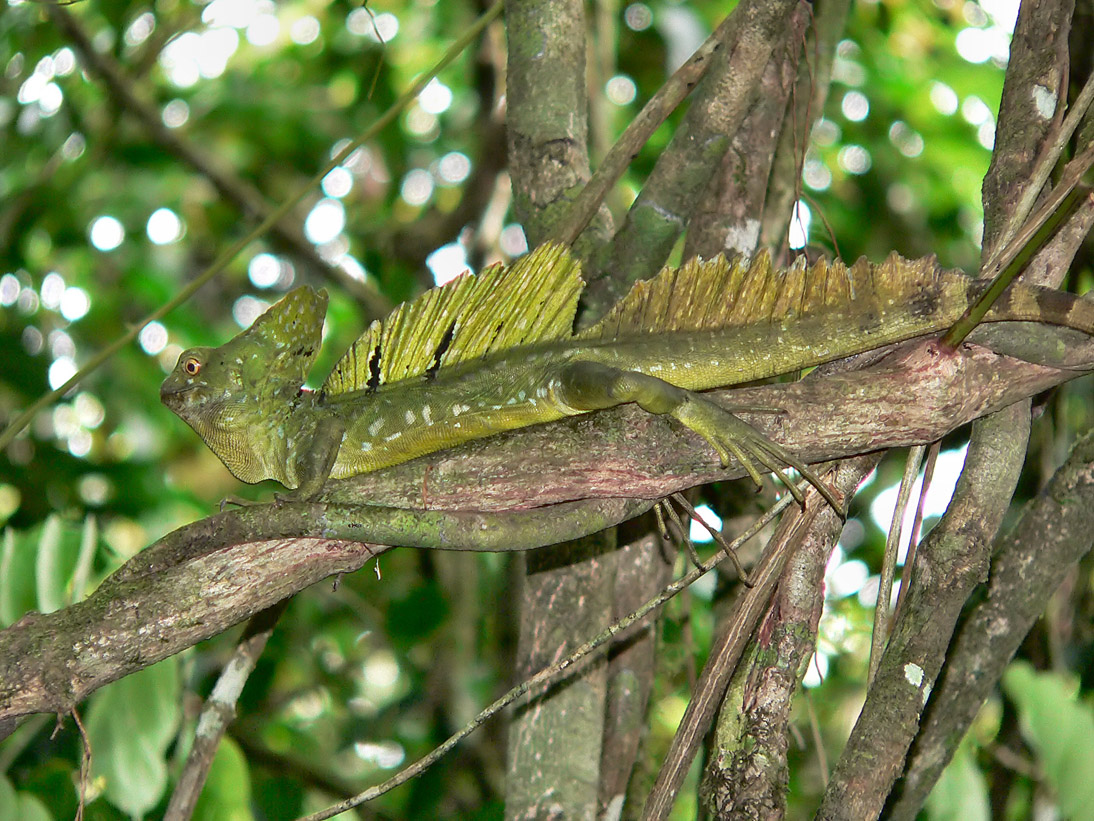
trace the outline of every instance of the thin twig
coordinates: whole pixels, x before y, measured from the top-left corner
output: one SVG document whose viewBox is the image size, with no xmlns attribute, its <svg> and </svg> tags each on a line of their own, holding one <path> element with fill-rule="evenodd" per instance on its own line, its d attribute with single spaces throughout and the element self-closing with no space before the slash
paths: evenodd
<svg viewBox="0 0 1094 821">
<path fill-rule="evenodd" d="M 598 168 L 569 207 L 568 211 L 548 239 L 567 245 L 573 243 L 594 216 L 611 188 L 625 172 L 630 163 L 653 134 L 676 108 L 692 91 L 710 67 L 713 56 L 722 46 L 732 26 L 732 14 L 726 18 L 693 54 L 662 86 L 638 113 L 606 155 Z"/>
<path fill-rule="evenodd" d="M 1044 227 L 1051 221 L 1061 221 L 1080 201 L 1076 194 L 1085 172 L 1094 164 L 1094 144 L 1090 145 L 1066 165 L 1059 181 L 1032 216 L 1034 205 L 1066 145 L 1094 99 L 1094 75 L 1088 80 L 1052 141 L 1046 145 L 993 252 L 981 266 L 979 277 L 995 280 L 987 290 L 944 335 L 943 343 L 955 348 L 971 333 L 1003 291 L 1021 270 L 1021 266 L 1011 266 L 1034 242 Z"/>
<path fill-rule="evenodd" d="M 663 542 L 671 542 L 672 538 L 667 526 L 665 517 L 664 508 L 668 506 L 667 499 L 661 499 L 654 507 L 655 516 L 659 534 Z"/>
<path fill-rule="evenodd" d="M 338 804 L 299 819 L 297 821 L 322 821 L 378 797 L 422 773 L 490 718 L 531 690 L 552 681 L 583 658 L 604 645 L 674 597 L 723 561 L 726 557 L 719 552 L 709 560 L 664 588 L 660 594 L 630 614 L 617 621 L 597 636 L 580 646 L 562 660 L 542 670 L 513 688 L 479 713 L 475 718 L 428 754 L 404 769 L 388 780 Z M 793 501 L 793 497 L 788 494 L 780 499 L 747 530 L 731 543 L 733 549 L 738 548 L 762 530 Z M 803 491 L 808 485 L 804 483 Z"/>
<path fill-rule="evenodd" d="M 684 548 L 694 567 L 701 567 L 702 561 L 697 552 L 693 541 L 690 535 L 690 527 L 684 523 L 678 512 L 666 501 L 663 507 L 669 521 L 674 524 L 679 535 L 679 542 Z M 678 494 L 673 494 L 669 499 L 675 499 Z"/>
<path fill-rule="evenodd" d="M 164 816 L 164 821 L 188 821 L 192 816 L 222 736 L 235 716 L 237 702 L 245 684 L 256 665 L 279 618 L 291 600 L 291 596 L 255 615 L 251 618 L 231 658 L 224 667 L 212 692 L 206 701 L 198 720 L 194 741 Z"/>
<path fill-rule="evenodd" d="M 822 785 L 826 787 L 830 774 L 830 770 L 819 721 L 811 695 L 810 690 L 803 690 L 802 695 L 805 704 L 813 742 L 817 758 L 817 765 L 820 772 Z"/>
<path fill-rule="evenodd" d="M 872 682 L 877 669 L 890 628 L 889 607 L 903 525 L 904 517 L 926 448 L 922 445 L 916 445 L 909 450 L 891 524 L 888 530 L 878 593 L 874 611 L 874 622 L 871 642 L 867 682 Z"/>
<path fill-rule="evenodd" d="M 742 583 L 750 589 L 753 585 L 746 570 L 741 563 L 735 551 L 726 539 L 720 530 L 714 528 L 708 524 L 682 493 L 676 493 L 671 497 L 688 512 L 692 519 L 700 524 L 718 544 L 732 563 Z"/>
<path fill-rule="evenodd" d="M 0 450 L 4 449 L 22 429 L 26 427 L 38 412 L 66 394 L 127 344 L 134 340 L 146 325 L 161 318 L 188 299 L 207 282 L 223 270 L 239 253 L 269 230 L 315 188 L 330 171 L 339 166 L 359 147 L 373 138 L 397 118 L 403 109 L 413 101 L 433 78 L 456 58 L 502 10 L 503 2 L 499 0 L 459 37 L 436 64 L 424 73 L 367 129 L 351 141 L 316 174 L 270 213 L 258 226 L 219 255 L 214 262 L 170 300 L 133 325 L 129 331 L 91 357 L 78 372 L 58 388 L 45 394 L 33 403 L 0 433 Z"/>
<path fill-rule="evenodd" d="M 80 734 L 82 745 L 82 751 L 80 772 L 79 799 L 76 815 L 76 821 L 83 821 L 88 784 L 92 761 L 92 749 L 89 737 L 76 708 L 71 708 L 70 713 Z"/>
<path fill-rule="evenodd" d="M 907 597 L 907 592 L 913 582 L 915 562 L 919 544 L 925 503 L 928 491 L 932 481 L 941 445 L 941 440 L 936 440 L 929 448 L 924 464 L 924 473 L 922 487 L 917 506 L 909 539 L 909 544 L 905 558 L 903 571 L 896 604 L 893 611 L 892 624 L 900 618 L 902 607 Z"/>
</svg>

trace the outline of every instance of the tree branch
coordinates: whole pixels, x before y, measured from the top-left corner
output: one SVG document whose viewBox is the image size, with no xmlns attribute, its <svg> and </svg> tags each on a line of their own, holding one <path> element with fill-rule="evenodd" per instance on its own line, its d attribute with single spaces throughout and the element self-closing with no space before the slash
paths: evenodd
<svg viewBox="0 0 1094 821">
<path fill-rule="evenodd" d="M 786 128 L 784 118 L 788 110 L 788 98 L 793 88 L 811 11 L 806 5 L 800 5 L 793 9 L 786 27 L 759 79 L 759 93 L 753 106 L 739 127 L 721 161 L 721 167 L 711 178 L 705 192 L 698 200 L 688 226 L 683 255 L 684 260 L 697 256 L 712 258 L 719 253 L 753 255 L 759 247 L 761 216 L 765 211 L 765 201 L 779 134 Z M 799 154 L 805 150 L 798 145 Z"/>
<path fill-rule="evenodd" d="M 643 821 L 660 821 L 667 818 L 696 752 L 724 695 L 726 687 L 757 624 L 765 611 L 788 560 L 819 521 L 824 521 L 822 528 L 835 538 L 841 528 L 840 518 L 814 495 L 812 505 L 784 516 L 753 575 L 753 587 L 745 592 L 735 604 L 725 632 L 718 636 L 648 799 L 643 810 Z M 857 465 L 848 464 L 842 468 L 836 482 L 840 493 L 849 496 L 876 460 L 866 457 Z"/>
<path fill-rule="evenodd" d="M 785 36 L 788 18 L 799 0 L 777 0 L 773 2 L 743 2 L 732 14 L 738 21 L 725 48 L 716 53 L 676 134 L 658 161 L 611 244 L 610 250 L 597 260 L 597 270 L 590 277 L 589 291 L 600 303 L 609 304 L 619 298 L 628 285 L 656 273 L 684 229 L 755 98 L 761 76 L 777 43 Z M 602 279 L 608 270 L 613 274 L 607 283 Z"/>
<path fill-rule="evenodd" d="M 749 664 L 737 667 L 720 711 L 701 792 L 709 795 L 702 803 L 721 820 L 785 817 L 789 774 L 788 756 L 790 716 L 794 695 L 816 646 L 817 631 L 825 596 L 824 574 L 830 556 L 843 530 L 843 523 L 832 515 L 818 520 L 804 535 L 800 546 L 789 559 L 767 611 L 757 627 Z M 841 469 L 850 473 L 845 485 L 853 489 L 881 459 L 880 453 L 842 463 Z"/>
<path fill-rule="evenodd" d="M 786 242 L 788 225 L 792 215 L 792 206 L 801 194 L 802 166 L 808 141 L 815 121 L 823 112 L 830 89 L 832 68 L 838 43 L 843 36 L 851 0 L 818 0 L 814 5 L 813 24 L 808 33 L 803 57 L 798 64 L 798 78 L 791 95 L 790 109 L 783 122 L 766 197 L 760 240 L 761 247 L 780 249 Z"/>
<path fill-rule="evenodd" d="M 1094 430 L 1077 442 L 1065 464 L 1056 473 L 1046 488 L 1028 505 L 1015 529 L 1002 541 L 994 555 L 991 574 L 984 597 L 967 616 L 954 637 L 946 666 L 934 691 L 890 817 L 897 819 L 913 819 L 956 748 L 954 739 L 962 738 L 1035 621 L 1045 611 L 1049 598 L 1079 561 L 1092 549 L 1090 535 L 1094 526 Z"/>
<path fill-rule="evenodd" d="M 907 749 L 919 728 L 919 717 L 942 664 L 957 616 L 974 586 L 986 578 L 991 543 L 1007 509 L 1023 463 L 1029 420 L 1029 404 L 1024 401 L 974 424 L 964 469 L 947 513 L 918 548 L 906 602 L 869 690 L 866 702 L 836 767 L 817 815 L 819 819 L 877 818 L 900 771 Z M 1015 437 L 998 434 L 1016 430 Z"/>
</svg>

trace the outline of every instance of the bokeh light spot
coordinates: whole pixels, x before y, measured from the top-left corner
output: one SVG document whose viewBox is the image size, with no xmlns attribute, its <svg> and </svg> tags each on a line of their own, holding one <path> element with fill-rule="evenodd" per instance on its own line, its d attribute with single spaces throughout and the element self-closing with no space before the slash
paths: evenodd
<svg viewBox="0 0 1094 821">
<path fill-rule="evenodd" d="M 426 264 L 432 273 L 436 285 L 440 286 L 469 270 L 466 252 L 462 245 L 458 242 L 445 245 L 432 252 L 426 259 Z"/>
<path fill-rule="evenodd" d="M 89 230 L 89 234 L 92 245 L 100 251 L 112 251 L 121 245 L 125 238 L 124 228 L 119 220 L 111 216 L 101 216 L 92 221 Z"/>
<path fill-rule="evenodd" d="M 166 347 L 168 340 L 168 335 L 165 327 L 158 321 L 149 322 L 139 333 L 138 338 L 138 342 L 144 352 L 150 355 L 157 355 Z"/>
<path fill-rule="evenodd" d="M 310 241 L 317 244 L 329 242 L 339 235 L 345 226 L 345 211 L 343 206 L 337 199 L 325 198 L 317 202 L 306 218 L 304 228 L 305 234 Z"/>
<path fill-rule="evenodd" d="M 460 152 L 450 152 L 442 157 L 437 166 L 437 172 L 441 183 L 452 185 L 461 183 L 469 176 L 471 169 L 471 161 L 466 155 Z"/>
<path fill-rule="evenodd" d="M 432 177 L 425 169 L 413 169 L 404 178 L 400 190 L 402 198 L 409 204 L 413 206 L 420 206 L 425 204 L 432 196 L 434 185 Z"/>
<path fill-rule="evenodd" d="M 65 289 L 61 299 L 60 308 L 61 315 L 69 322 L 74 322 L 86 315 L 90 308 L 90 296 L 84 289 L 73 286 Z"/>
<path fill-rule="evenodd" d="M 653 14 L 649 7 L 644 3 L 633 3 L 628 5 L 624 12 L 624 21 L 629 28 L 634 31 L 642 31 L 648 28 L 652 24 L 653 18 Z"/>
<path fill-rule="evenodd" d="M 181 219 L 170 209 L 162 207 L 151 213 L 146 225 L 146 231 L 149 238 L 154 244 L 163 245 L 172 243 L 180 239 L 183 234 L 183 227 Z"/>
<path fill-rule="evenodd" d="M 626 105 L 634 101 L 637 90 L 634 81 L 629 77 L 625 75 L 616 75 L 607 82 L 605 89 L 608 100 L 617 105 Z"/>
</svg>

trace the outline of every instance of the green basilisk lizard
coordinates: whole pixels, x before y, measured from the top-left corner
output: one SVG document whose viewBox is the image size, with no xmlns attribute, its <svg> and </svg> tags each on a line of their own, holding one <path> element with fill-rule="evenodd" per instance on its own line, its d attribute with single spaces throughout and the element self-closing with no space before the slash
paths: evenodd
<svg viewBox="0 0 1094 821">
<path fill-rule="evenodd" d="M 315 497 L 326 480 L 369 472 L 484 436 L 632 402 L 649 412 L 668 415 L 704 438 L 726 462 L 734 455 L 759 483 L 756 462 L 779 475 L 782 465 L 793 466 L 839 508 L 829 489 L 798 459 L 698 391 L 774 376 L 950 327 L 987 286 L 959 273 L 939 268 L 933 259 L 906 260 L 894 255 L 881 264 L 799 263 L 775 270 L 765 254 L 750 262 L 694 261 L 640 283 L 597 324 L 576 334 L 571 330 L 582 285 L 577 264 L 562 246 L 544 245 L 506 267 L 497 266 L 431 290 L 373 324 L 344 355 L 319 391 L 302 388 L 320 346 L 327 296 L 305 285 L 292 291 L 233 339 L 217 348 L 197 347 L 184 351 L 160 390 L 162 401 L 192 427 L 238 479 L 249 483 L 274 478 L 303 499 Z M 1067 293 L 1019 284 L 1010 286 L 984 321 L 1027 320 L 1063 325 L 1094 334 L 1094 303 Z"/>
</svg>

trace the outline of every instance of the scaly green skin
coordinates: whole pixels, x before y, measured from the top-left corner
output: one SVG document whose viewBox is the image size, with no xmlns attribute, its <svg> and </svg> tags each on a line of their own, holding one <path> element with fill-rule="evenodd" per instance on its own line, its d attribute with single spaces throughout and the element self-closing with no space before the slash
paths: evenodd
<svg viewBox="0 0 1094 821">
<path fill-rule="evenodd" d="M 981 287 L 959 273 L 943 272 L 902 300 L 871 295 L 805 315 L 708 330 L 657 332 L 642 336 L 633 331 L 611 338 L 571 337 L 514 348 L 370 388 L 332 395 L 301 388 L 318 345 L 327 296 L 299 287 L 238 336 L 221 347 L 188 349 L 160 390 L 163 401 L 197 431 L 237 477 L 248 483 L 272 477 L 305 498 L 315 495 L 325 480 L 365 473 L 490 435 L 634 401 L 649 412 L 669 415 L 705 438 L 725 461 L 735 455 L 758 480 L 753 460 L 776 472 L 784 463 L 795 467 L 835 501 L 804 465 L 726 410 L 693 392 L 782 374 L 948 328 L 974 300 Z M 986 319 L 1049 321 L 1094 333 L 1094 305 L 1067 294 L 1022 286 L 1008 290 Z"/>
</svg>

